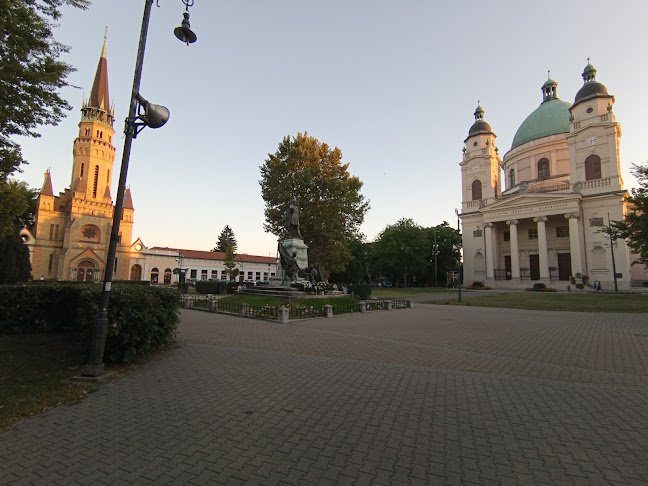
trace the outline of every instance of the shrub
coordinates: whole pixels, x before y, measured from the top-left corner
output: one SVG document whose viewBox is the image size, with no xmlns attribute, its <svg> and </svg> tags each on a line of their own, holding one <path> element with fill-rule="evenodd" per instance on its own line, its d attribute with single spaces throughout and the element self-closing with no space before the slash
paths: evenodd
<svg viewBox="0 0 648 486">
<path fill-rule="evenodd" d="M 355 298 L 362 300 L 369 298 L 371 294 L 372 287 L 368 284 L 359 284 L 355 285 L 349 291 L 353 291 Z"/>
<path fill-rule="evenodd" d="M 187 282 L 179 282 L 177 287 L 179 292 L 182 293 L 188 293 L 189 287 L 189 283 Z"/>
<path fill-rule="evenodd" d="M 197 293 L 202 294 L 224 294 L 228 292 L 228 286 L 227 282 L 205 281 L 197 281 L 195 287 Z"/>
<path fill-rule="evenodd" d="M 472 287 L 475 288 L 479 288 L 484 287 L 484 284 L 482 282 L 478 281 L 474 281 L 472 284 Z"/>
<path fill-rule="evenodd" d="M 540 282 L 533 284 L 533 289 L 536 290 L 540 291 L 546 289 L 546 284 Z"/>
<path fill-rule="evenodd" d="M 236 292 L 237 289 L 239 285 L 239 282 L 234 281 L 230 281 L 226 283 L 227 293 L 231 294 L 235 292 Z"/>
<path fill-rule="evenodd" d="M 51 282 L 46 284 L 32 285 L 0 285 L 0 334 L 61 331 L 77 332 L 83 347 L 82 352 L 87 353 L 91 328 L 97 314 L 101 285 Z M 156 286 L 126 285 L 118 283 L 112 287 L 108 310 L 109 325 L 105 351 L 105 361 L 120 363 L 132 361 L 135 357 L 144 356 L 160 348 L 173 340 L 179 319 L 180 295 L 174 290 Z"/>
</svg>

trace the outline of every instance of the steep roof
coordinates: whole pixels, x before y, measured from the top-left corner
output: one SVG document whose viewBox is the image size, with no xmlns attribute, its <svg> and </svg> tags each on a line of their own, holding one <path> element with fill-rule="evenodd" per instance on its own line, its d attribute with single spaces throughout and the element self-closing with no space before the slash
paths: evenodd
<svg viewBox="0 0 648 486">
<path fill-rule="evenodd" d="M 130 188 L 127 188 L 125 192 L 125 198 L 123 208 L 128 209 L 134 210 L 132 198 Z"/>
<path fill-rule="evenodd" d="M 92 89 L 89 100 L 89 106 L 107 111 L 110 109 L 108 83 L 107 59 L 106 54 L 106 40 L 104 40 L 102 51 L 99 61 Z"/>
<path fill-rule="evenodd" d="M 43 186 L 40 194 L 46 196 L 54 196 L 53 191 L 51 177 L 49 169 L 48 169 L 45 174 L 45 178 Z"/>
<path fill-rule="evenodd" d="M 181 253 L 184 258 L 188 258 L 212 260 L 223 260 L 225 257 L 225 252 L 218 252 L 194 250 L 181 249 L 165 247 L 152 247 L 151 250 L 157 250 L 166 251 L 174 253 Z M 256 263 L 261 263 L 272 264 L 276 263 L 277 258 L 273 257 L 268 257 L 244 254 L 236 254 L 234 260 L 235 262 Z"/>
</svg>

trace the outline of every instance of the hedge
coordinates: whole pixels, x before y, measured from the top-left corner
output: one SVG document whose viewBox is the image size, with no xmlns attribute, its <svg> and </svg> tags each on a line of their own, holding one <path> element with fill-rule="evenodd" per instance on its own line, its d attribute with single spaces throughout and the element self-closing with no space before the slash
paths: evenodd
<svg viewBox="0 0 648 486">
<path fill-rule="evenodd" d="M 24 284 L 0 286 L 0 334 L 11 334 L 67 331 L 77 334 L 87 355 L 91 326 L 97 313 L 101 284 L 88 284 L 84 285 L 52 282 L 35 285 Z M 179 320 L 180 296 L 176 290 L 153 286 L 116 284 L 112 288 L 108 311 L 109 324 L 104 358 L 106 362 L 126 363 L 150 353 L 173 341 Z"/>
<path fill-rule="evenodd" d="M 227 282 L 221 281 L 197 281 L 195 287 L 197 293 L 202 294 L 224 294 L 228 293 L 228 287 Z"/>
</svg>

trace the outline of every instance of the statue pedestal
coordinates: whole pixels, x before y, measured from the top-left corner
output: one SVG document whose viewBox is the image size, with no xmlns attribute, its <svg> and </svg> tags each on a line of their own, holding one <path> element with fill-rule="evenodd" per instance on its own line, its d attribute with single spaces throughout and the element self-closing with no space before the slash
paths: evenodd
<svg viewBox="0 0 648 486">
<path fill-rule="evenodd" d="M 305 270 L 308 266 L 308 258 L 307 251 L 308 247 L 301 238 L 286 238 L 282 243 L 287 252 L 291 256 L 296 253 L 295 259 L 300 270 Z"/>
</svg>

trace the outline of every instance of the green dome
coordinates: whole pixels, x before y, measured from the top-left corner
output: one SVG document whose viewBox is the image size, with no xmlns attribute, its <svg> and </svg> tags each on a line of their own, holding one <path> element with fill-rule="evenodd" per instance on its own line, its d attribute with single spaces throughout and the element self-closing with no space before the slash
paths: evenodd
<svg viewBox="0 0 648 486">
<path fill-rule="evenodd" d="M 552 135 L 563 133 L 568 133 L 570 130 L 570 110 L 571 104 L 556 98 L 552 98 L 544 102 L 524 120 L 517 131 L 513 140 L 511 150 L 528 142 Z"/>
</svg>

